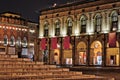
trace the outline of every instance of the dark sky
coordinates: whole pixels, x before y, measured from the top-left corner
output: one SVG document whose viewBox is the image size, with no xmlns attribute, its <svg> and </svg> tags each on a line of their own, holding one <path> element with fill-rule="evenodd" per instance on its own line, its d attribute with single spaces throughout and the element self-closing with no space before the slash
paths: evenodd
<svg viewBox="0 0 120 80">
<path fill-rule="evenodd" d="M 34 22 L 38 22 L 39 11 L 42 9 L 47 8 L 53 5 L 54 3 L 61 4 L 65 3 L 69 1 L 73 1 L 71 0 L 0 0 L 0 13 L 10 11 L 11 12 L 18 13 L 22 14 L 23 17 L 30 20 Z"/>
</svg>

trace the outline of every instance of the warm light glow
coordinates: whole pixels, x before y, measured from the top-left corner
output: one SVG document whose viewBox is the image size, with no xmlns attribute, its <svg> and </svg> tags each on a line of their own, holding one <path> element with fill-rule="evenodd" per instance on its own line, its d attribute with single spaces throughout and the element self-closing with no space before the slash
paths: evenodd
<svg viewBox="0 0 120 80">
<path fill-rule="evenodd" d="M 29 43 L 29 46 L 34 46 L 34 43 Z"/>
<path fill-rule="evenodd" d="M 30 31 L 28 32 L 35 33 L 35 30 L 28 30 Z"/>
<path fill-rule="evenodd" d="M 21 28 L 18 29 L 21 30 Z"/>
<path fill-rule="evenodd" d="M 8 29 L 8 25 L 6 28 Z"/>
<path fill-rule="evenodd" d="M 11 29 L 11 27 L 8 28 Z"/>
<path fill-rule="evenodd" d="M 2 27 L 5 28 L 5 26 Z"/>
</svg>

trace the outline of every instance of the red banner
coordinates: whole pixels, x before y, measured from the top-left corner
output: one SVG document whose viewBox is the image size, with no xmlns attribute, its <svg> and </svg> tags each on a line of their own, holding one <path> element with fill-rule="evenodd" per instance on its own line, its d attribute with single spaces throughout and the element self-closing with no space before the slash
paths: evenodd
<svg viewBox="0 0 120 80">
<path fill-rule="evenodd" d="M 40 44 L 41 50 L 45 50 L 46 48 L 46 38 L 42 38 Z"/>
<path fill-rule="evenodd" d="M 53 49 L 57 49 L 57 38 L 55 37 L 53 38 L 51 38 L 51 48 Z"/>
<path fill-rule="evenodd" d="M 109 47 L 116 47 L 116 32 L 112 32 L 114 33 L 109 33 Z"/>
<path fill-rule="evenodd" d="M 63 45 L 64 49 L 69 49 L 70 47 L 70 38 L 71 37 L 67 36 L 64 38 Z"/>
</svg>

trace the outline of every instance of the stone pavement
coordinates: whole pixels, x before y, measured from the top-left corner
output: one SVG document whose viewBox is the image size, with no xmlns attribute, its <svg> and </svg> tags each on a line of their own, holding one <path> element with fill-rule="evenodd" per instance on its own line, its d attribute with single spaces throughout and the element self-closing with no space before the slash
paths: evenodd
<svg viewBox="0 0 120 80">
<path fill-rule="evenodd" d="M 73 71 L 81 71 L 85 74 L 94 74 L 98 76 L 101 76 L 109 78 L 115 78 L 112 80 L 120 80 L 120 67 L 89 67 L 81 66 L 83 67 L 76 66 L 78 67 L 70 67 L 70 70 Z"/>
</svg>

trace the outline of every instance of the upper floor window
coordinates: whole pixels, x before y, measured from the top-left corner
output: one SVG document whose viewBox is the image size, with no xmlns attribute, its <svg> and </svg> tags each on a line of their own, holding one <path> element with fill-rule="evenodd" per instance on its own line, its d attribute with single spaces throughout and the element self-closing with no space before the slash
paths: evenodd
<svg viewBox="0 0 120 80">
<path fill-rule="evenodd" d="M 4 37 L 4 45 L 6 46 L 8 43 L 8 38 L 6 34 Z"/>
<path fill-rule="evenodd" d="M 48 22 L 45 22 L 44 27 L 44 37 L 48 37 L 48 30 L 49 30 L 48 26 Z"/>
<path fill-rule="evenodd" d="M 55 23 L 55 36 L 59 36 L 60 34 L 60 21 L 58 19 Z"/>
<path fill-rule="evenodd" d="M 72 19 L 70 18 L 68 18 L 67 23 L 67 35 L 70 35 L 68 36 L 72 35 L 72 25 L 73 27 Z"/>
<path fill-rule="evenodd" d="M 25 47 L 27 47 L 27 38 L 25 37 L 24 36 L 22 46 Z"/>
<path fill-rule="evenodd" d="M 11 36 L 10 41 L 10 46 L 14 46 L 15 44 L 15 40 L 14 36 Z"/>
<path fill-rule="evenodd" d="M 86 33 L 86 27 L 87 21 L 86 23 L 87 20 L 85 16 L 83 16 L 80 21 L 81 23 L 81 32 L 79 33 Z"/>
<path fill-rule="evenodd" d="M 115 11 L 111 16 L 111 31 L 116 31 L 118 28 L 118 15 Z"/>
<path fill-rule="evenodd" d="M 97 15 L 95 18 L 95 32 L 100 32 L 101 31 L 102 19 L 101 15 Z"/>
<path fill-rule="evenodd" d="M 17 42 L 17 46 L 20 47 L 21 47 L 21 39 L 22 38 L 18 37 Z"/>
</svg>

